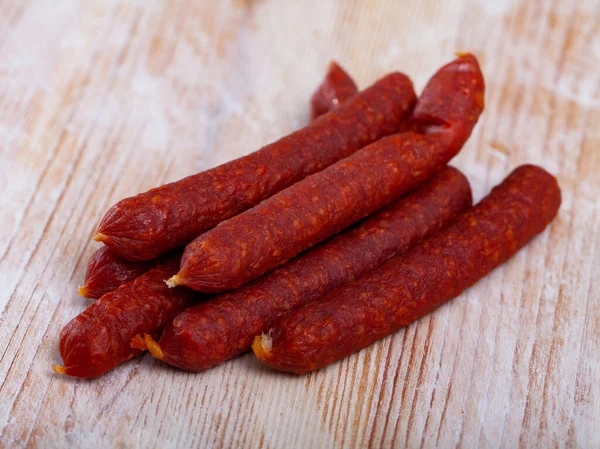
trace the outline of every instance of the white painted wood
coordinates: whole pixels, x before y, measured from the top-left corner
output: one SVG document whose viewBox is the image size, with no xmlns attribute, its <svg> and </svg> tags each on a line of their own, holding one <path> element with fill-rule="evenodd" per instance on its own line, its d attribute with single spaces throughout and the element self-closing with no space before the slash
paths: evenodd
<svg viewBox="0 0 600 449">
<path fill-rule="evenodd" d="M 467 448 L 600 447 L 600 290 L 594 279 L 600 271 L 600 78 L 600 3 L 596 0 L 560 2 L 548 0 L 356 1 L 99 1 L 3 0 L 0 5 L 0 447 L 290 447 L 462 447 Z M 49 367 L 60 360 L 57 347 L 60 328 L 87 305 L 75 292 L 96 245 L 89 240 L 102 213 L 118 199 L 245 154 L 308 122 L 308 99 L 332 57 L 341 62 L 363 87 L 390 70 L 406 70 L 420 89 L 432 72 L 459 50 L 473 51 L 480 59 L 487 78 L 487 108 L 472 138 L 454 163 L 468 175 L 478 200 L 514 167 L 525 162 L 539 163 L 559 177 L 564 203 L 552 226 L 507 264 L 433 314 L 348 359 L 311 375 L 296 377 L 269 371 L 247 354 L 199 375 L 179 372 L 142 356 L 98 380 L 84 381 L 56 376 Z"/>
</svg>

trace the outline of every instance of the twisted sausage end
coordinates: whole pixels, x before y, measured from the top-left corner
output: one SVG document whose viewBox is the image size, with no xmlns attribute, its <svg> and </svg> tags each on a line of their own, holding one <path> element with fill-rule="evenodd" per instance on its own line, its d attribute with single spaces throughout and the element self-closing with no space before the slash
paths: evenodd
<svg viewBox="0 0 600 449">
<path fill-rule="evenodd" d="M 175 275 L 170 278 L 164 281 L 169 288 L 173 288 L 180 284 L 178 275 Z"/>
<path fill-rule="evenodd" d="M 86 298 L 92 298 L 92 296 L 90 296 L 90 293 L 87 287 L 84 285 L 85 286 L 80 286 L 78 289 L 78 294 L 83 297 Z"/>
<path fill-rule="evenodd" d="M 164 354 L 159 344 L 149 334 L 145 334 L 144 337 L 145 345 L 152 355 L 154 357 L 158 359 L 162 359 L 164 358 Z"/>
<path fill-rule="evenodd" d="M 254 353 L 259 360 L 263 361 L 268 358 L 270 352 L 272 348 L 272 344 L 273 342 L 272 337 L 268 334 L 262 334 L 257 336 L 256 336 L 254 340 L 252 345 L 252 349 Z"/>
<path fill-rule="evenodd" d="M 53 366 L 52 364 L 52 368 L 55 373 L 63 375 L 66 374 L 66 368 L 63 366 L 58 365 L 54 364 Z"/>
</svg>

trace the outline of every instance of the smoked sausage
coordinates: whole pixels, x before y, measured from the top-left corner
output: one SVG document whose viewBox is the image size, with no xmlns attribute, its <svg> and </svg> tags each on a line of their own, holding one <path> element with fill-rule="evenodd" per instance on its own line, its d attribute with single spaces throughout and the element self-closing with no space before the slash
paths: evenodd
<svg viewBox="0 0 600 449">
<path fill-rule="evenodd" d="M 230 219 L 202 235 L 186 246 L 179 272 L 169 280 L 169 286 L 184 285 L 201 292 L 217 292 L 236 288 L 276 267 L 303 251 L 383 207 L 428 179 L 443 168 L 451 158 L 455 156 L 469 136 L 483 108 L 484 80 L 477 61 L 473 55 L 464 55 L 439 70 L 428 83 L 415 109 L 414 118 L 435 125 L 434 133 L 422 134 L 408 132 L 386 137 L 271 197 L 252 209 Z"/>
<path fill-rule="evenodd" d="M 103 216 L 94 239 L 104 243 L 119 256 L 132 261 L 152 259 L 172 249 L 182 246 L 223 221 L 234 216 L 313 173 L 317 172 L 384 136 L 394 132 L 405 117 L 412 111 L 416 98 L 410 78 L 397 72 L 386 76 L 336 109 L 322 116 L 307 126 L 255 152 L 217 167 L 118 202 Z"/>
<path fill-rule="evenodd" d="M 561 200 L 560 190 L 555 178 L 539 167 L 528 165 L 517 169 L 476 206 L 461 216 L 451 225 L 406 253 L 392 259 L 368 275 L 335 291 L 320 301 L 310 303 L 291 312 L 279 320 L 267 333 L 255 338 L 252 350 L 262 362 L 276 369 L 301 374 L 326 366 L 361 349 L 411 323 L 458 295 L 512 256 L 537 234 L 541 233 L 557 214 Z"/>
<path fill-rule="evenodd" d="M 352 228 L 307 252 L 252 283 L 230 293 L 226 293 L 185 310 L 167 325 L 158 344 L 149 335 L 144 340 L 154 356 L 174 366 L 191 371 L 201 371 L 235 356 L 249 349 L 254 337 L 267 330 L 277 318 L 292 309 L 319 298 L 340 286 L 373 270 L 391 257 L 406 250 L 424 237 L 442 228 L 456 216 L 471 206 L 471 193 L 468 180 L 455 168 L 446 168 L 425 185 Z"/>
<path fill-rule="evenodd" d="M 88 378 L 100 376 L 125 361 L 143 352 L 130 346 L 131 339 L 136 335 L 145 333 L 157 336 L 164 326 L 192 302 L 196 295 L 192 291 L 182 287 L 170 290 L 162 281 L 178 270 L 180 255 L 176 255 L 134 280 L 101 297 L 66 325 L 61 332 L 59 349 L 65 366 L 52 366 L 55 372 L 72 376 Z"/>
<path fill-rule="evenodd" d="M 89 261 L 84 283 L 78 290 L 79 294 L 86 298 L 98 298 L 146 272 L 160 262 L 160 258 L 147 261 L 132 262 L 120 257 L 107 247 L 103 246 L 94 253 Z M 311 111 L 313 120 L 335 108 L 357 93 L 357 87 L 352 79 L 335 61 L 331 61 L 328 67 L 328 71 L 323 81 L 313 95 L 311 101 Z"/>
</svg>

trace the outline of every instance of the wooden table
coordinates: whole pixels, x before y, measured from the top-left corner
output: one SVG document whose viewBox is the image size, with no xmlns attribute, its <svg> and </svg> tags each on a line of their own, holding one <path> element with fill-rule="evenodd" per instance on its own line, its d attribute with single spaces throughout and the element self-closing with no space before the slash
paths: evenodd
<svg viewBox="0 0 600 449">
<path fill-rule="evenodd" d="M 600 447 L 600 286 L 592 280 L 600 274 L 600 2 L 543 0 L 365 1 L 45 1 L 3 0 L 0 9 L 0 447 L 158 447 L 291 447 L 428 447 L 501 448 Z M 537 162 L 559 177 L 564 203 L 554 224 L 511 261 L 438 311 L 350 358 L 310 375 L 297 377 L 267 370 L 248 354 L 199 375 L 176 371 L 145 355 L 96 380 L 84 381 L 55 375 L 49 367 L 60 360 L 57 345 L 60 328 L 89 304 L 76 294 L 91 253 L 99 246 L 90 239 L 103 212 L 119 199 L 243 155 L 307 123 L 309 98 L 332 57 L 341 62 L 363 87 L 392 69 L 408 72 L 420 90 L 429 76 L 458 50 L 472 50 L 479 58 L 487 79 L 486 110 L 468 144 L 453 163 L 469 176 L 477 200 L 519 163 Z"/>
</svg>

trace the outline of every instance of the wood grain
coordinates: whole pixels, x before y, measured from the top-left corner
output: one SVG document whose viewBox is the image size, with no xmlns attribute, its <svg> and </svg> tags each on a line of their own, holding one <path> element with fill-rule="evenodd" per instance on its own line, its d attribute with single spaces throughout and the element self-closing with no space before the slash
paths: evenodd
<svg viewBox="0 0 600 449">
<path fill-rule="evenodd" d="M 599 0 L 395 1 L 304 1 L 236 0 L 216 2 L 174 1 L 43 1 L 5 0 L 0 3 L 0 236 L 0 447 L 298 447 L 459 447 L 463 448 L 600 447 L 600 290 L 593 277 L 600 271 L 600 4 Z M 563 193 L 563 206 L 555 223 L 515 258 L 446 306 L 383 341 L 326 369 L 300 378 L 267 370 L 247 354 L 199 375 L 178 372 L 143 356 L 98 380 L 84 381 L 56 376 L 49 367 L 59 360 L 57 345 L 60 328 L 87 305 L 75 292 L 96 245 L 89 240 L 102 213 L 118 199 L 238 157 L 308 122 L 308 99 L 332 57 L 341 62 L 363 87 L 390 70 L 407 71 L 420 90 L 431 73 L 458 50 L 470 50 L 480 58 L 487 80 L 486 111 L 469 142 L 454 163 L 469 176 L 477 200 L 519 163 L 534 162 L 557 174 Z"/>
</svg>

